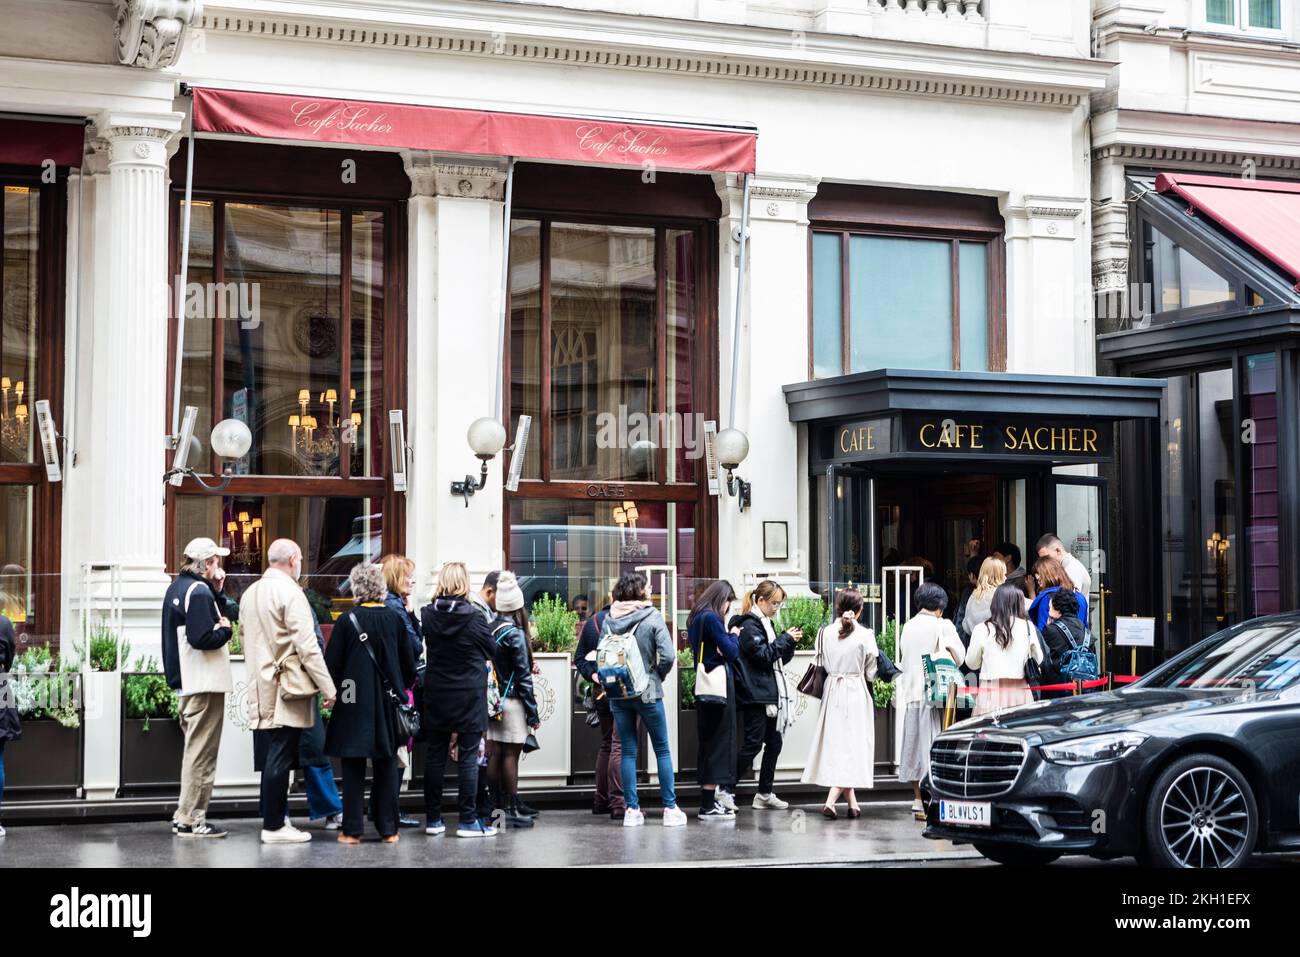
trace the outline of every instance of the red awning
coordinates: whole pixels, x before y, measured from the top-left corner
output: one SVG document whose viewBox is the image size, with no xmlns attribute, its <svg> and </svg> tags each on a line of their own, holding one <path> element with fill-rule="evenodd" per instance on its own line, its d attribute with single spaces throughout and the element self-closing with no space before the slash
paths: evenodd
<svg viewBox="0 0 1300 957">
<path fill-rule="evenodd" d="M 663 170 L 754 172 L 756 132 L 749 130 L 657 125 L 618 119 L 558 117 L 255 92 L 193 88 L 194 127 L 196 131 L 325 144 L 346 144 L 395 149 L 417 149 L 469 155 L 498 155 L 541 160 L 556 160 L 640 168 L 648 161 Z"/>
<path fill-rule="evenodd" d="M 85 124 L 82 120 L 70 121 L 31 119 L 8 116 L 0 118 L 0 164 L 39 166 L 51 159 L 59 167 L 78 167 L 82 165 Z"/>
<path fill-rule="evenodd" d="M 1156 180 L 1157 192 L 1174 194 L 1185 200 L 1196 214 L 1208 217 L 1285 272 L 1293 283 L 1300 283 L 1300 183 L 1256 180 L 1226 177 L 1161 173 Z"/>
</svg>

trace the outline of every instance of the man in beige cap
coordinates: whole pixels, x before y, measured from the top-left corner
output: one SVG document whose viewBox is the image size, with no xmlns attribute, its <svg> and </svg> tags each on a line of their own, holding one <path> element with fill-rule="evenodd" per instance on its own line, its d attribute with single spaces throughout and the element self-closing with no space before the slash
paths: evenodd
<svg viewBox="0 0 1300 957">
<path fill-rule="evenodd" d="M 318 693 L 325 697 L 324 707 L 331 708 L 336 691 L 315 634 L 313 613 L 298 581 L 302 570 L 302 552 L 298 545 L 290 539 L 276 539 L 267 549 L 268 570 L 240 598 L 240 617 L 248 678 L 248 713 L 254 736 L 254 768 L 261 772 L 260 807 L 263 819 L 261 841 L 270 844 L 309 842 L 311 834 L 294 828 L 287 816 L 290 772 L 297 766 L 301 730 L 315 726 Z"/>
<path fill-rule="evenodd" d="M 185 739 L 179 802 L 173 821 L 173 833 L 181 837 L 223 838 L 227 831 L 205 820 L 212 791 L 223 722 L 226 694 L 234 691 L 227 644 L 232 636 L 231 624 L 218 607 L 217 592 L 224 578 L 220 560 L 231 553 L 208 537 L 191 540 L 184 549 L 184 562 L 178 575 L 166 592 L 162 613 L 162 656 L 166 679 L 179 698 L 179 723 Z"/>
</svg>

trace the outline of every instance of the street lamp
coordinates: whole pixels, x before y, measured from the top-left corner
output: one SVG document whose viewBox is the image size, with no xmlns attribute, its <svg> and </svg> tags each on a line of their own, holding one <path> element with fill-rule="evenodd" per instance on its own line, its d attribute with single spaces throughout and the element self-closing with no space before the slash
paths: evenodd
<svg viewBox="0 0 1300 957">
<path fill-rule="evenodd" d="M 463 496 L 467 508 L 471 495 L 485 487 L 488 471 L 488 463 L 505 448 L 506 430 L 500 422 L 490 417 L 482 417 L 472 422 L 467 431 L 467 441 L 473 453 L 481 461 L 480 474 L 477 481 L 468 473 L 463 481 L 452 481 L 451 486 L 451 494 Z"/>
<path fill-rule="evenodd" d="M 752 485 L 734 474 L 734 470 L 746 459 L 749 449 L 749 439 L 740 429 L 728 428 L 718 433 L 714 443 L 719 463 L 727 472 L 726 486 L 729 494 L 737 498 L 740 511 L 744 511 L 751 503 Z"/>
<path fill-rule="evenodd" d="M 193 406 L 186 406 L 172 467 L 164 476 L 164 481 L 178 487 L 182 485 L 186 476 L 192 477 L 203 490 L 215 493 L 224 491 L 233 478 L 233 463 L 248 453 L 252 443 L 252 434 L 246 423 L 237 418 L 227 418 L 217 423 L 210 435 L 211 446 L 222 461 L 223 478 L 218 484 L 210 485 L 192 468 L 187 465 L 193 444 L 193 435 L 198 409 Z"/>
</svg>

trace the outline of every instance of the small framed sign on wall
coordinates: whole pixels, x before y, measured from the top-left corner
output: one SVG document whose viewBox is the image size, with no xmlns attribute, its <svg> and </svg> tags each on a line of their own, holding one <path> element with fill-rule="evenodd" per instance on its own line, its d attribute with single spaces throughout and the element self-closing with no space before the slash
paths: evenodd
<svg viewBox="0 0 1300 957">
<path fill-rule="evenodd" d="M 788 523 L 784 521 L 763 521 L 763 560 L 788 560 L 789 556 L 788 541 Z"/>
</svg>

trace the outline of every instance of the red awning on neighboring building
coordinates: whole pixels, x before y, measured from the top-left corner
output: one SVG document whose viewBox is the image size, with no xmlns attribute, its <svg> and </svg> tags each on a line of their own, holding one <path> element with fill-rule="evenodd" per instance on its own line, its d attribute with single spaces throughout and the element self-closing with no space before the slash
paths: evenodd
<svg viewBox="0 0 1300 957">
<path fill-rule="evenodd" d="M 1211 219 L 1287 274 L 1293 283 L 1300 283 L 1300 183 L 1256 180 L 1227 177 L 1161 173 L 1157 178 L 1156 191 L 1163 193 L 1173 193 L 1188 202 L 1195 213 Z"/>
<path fill-rule="evenodd" d="M 0 164 L 39 166 L 52 159 L 58 167 L 78 167 L 82 166 L 85 124 L 81 119 L 69 121 L 8 116 L 0 116 Z"/>
<path fill-rule="evenodd" d="M 754 172 L 756 132 L 746 129 L 650 124 L 624 119 L 559 117 L 256 92 L 193 88 L 194 131 L 326 144 L 348 144 L 391 149 L 417 149 L 469 155 L 496 155 L 641 168 L 648 162 L 662 170 Z"/>
</svg>

